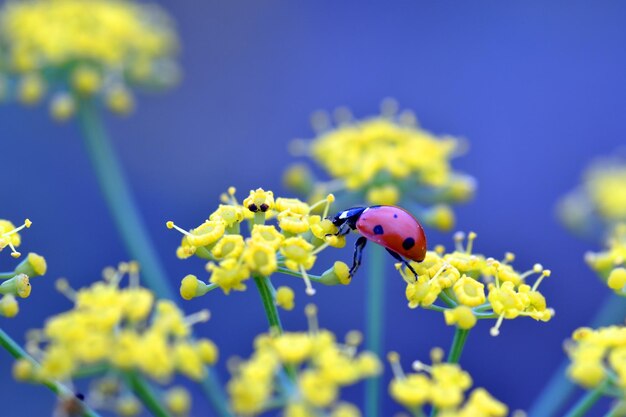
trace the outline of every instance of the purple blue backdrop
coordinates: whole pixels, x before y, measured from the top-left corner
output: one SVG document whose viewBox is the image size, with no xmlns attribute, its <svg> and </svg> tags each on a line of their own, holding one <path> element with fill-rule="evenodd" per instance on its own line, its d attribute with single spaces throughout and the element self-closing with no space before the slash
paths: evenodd
<svg viewBox="0 0 626 417">
<path fill-rule="evenodd" d="M 564 355 L 561 343 L 575 328 L 588 322 L 608 292 L 584 264 L 582 254 L 596 245 L 573 238 L 558 224 L 553 211 L 557 198 L 578 183 L 583 166 L 594 156 L 603 155 L 624 144 L 626 100 L 626 2 L 377 2 L 215 2 L 162 2 L 176 20 L 183 46 L 181 60 L 185 78 L 179 88 L 159 96 L 140 96 L 137 114 L 127 119 L 108 117 L 110 132 L 150 231 L 175 286 L 186 273 L 203 274 L 200 260 L 178 261 L 173 254 L 180 237 L 163 226 L 169 218 L 189 227 L 203 220 L 216 204 L 219 194 L 232 184 L 242 193 L 260 186 L 280 191 L 282 169 L 292 161 L 286 146 L 292 138 L 313 136 L 307 121 L 312 110 L 348 105 L 358 117 L 376 113 L 382 97 L 397 97 L 402 107 L 414 110 L 423 126 L 435 132 L 466 136 L 472 144 L 469 154 L 454 163 L 457 168 L 475 175 L 480 185 L 474 201 L 458 209 L 458 229 L 477 231 L 476 250 L 497 257 L 510 250 L 517 254 L 516 266 L 525 269 L 540 261 L 554 273 L 541 287 L 558 315 L 548 324 L 523 319 L 505 323 L 499 338 L 490 337 L 486 322 L 472 332 L 462 362 L 475 380 L 513 408 L 527 409 Z M 105 266 L 127 258 L 90 169 L 76 124 L 54 125 L 43 106 L 33 111 L 11 104 L 0 108 L 1 167 L 0 216 L 18 222 L 29 216 L 35 225 L 25 233 L 23 250 L 44 253 L 50 265 L 48 276 L 35 280 L 32 296 L 21 303 L 17 319 L 2 319 L 0 325 L 20 341 L 27 328 L 40 327 L 48 315 L 67 309 L 70 304 L 54 290 L 53 279 L 67 275 L 75 287 L 91 283 Z M 426 360 L 432 346 L 448 347 L 453 333 L 438 313 L 406 308 L 403 281 L 392 271 L 390 259 L 387 292 L 386 348 L 400 351 L 406 368 L 414 358 Z M 189 313 L 208 306 L 214 318 L 197 331 L 216 340 L 223 356 L 250 354 L 253 336 L 267 328 L 260 301 L 254 291 L 225 296 L 217 291 L 183 306 Z M 341 336 L 350 329 L 363 329 L 364 283 L 361 275 L 347 288 L 320 288 L 313 300 L 320 306 L 320 321 Z M 12 382 L 9 355 L 0 352 L 2 417 L 48 416 L 55 399 L 46 389 Z M 306 296 L 298 280 L 283 278 L 297 290 L 298 309 L 283 316 L 287 329 L 303 329 L 305 321 L 301 309 Z M 430 233 L 430 242 L 451 245 L 450 235 Z M 210 416 L 200 399 L 194 416 Z M 361 388 L 348 390 L 348 397 L 360 402 Z M 385 417 L 400 409 L 386 399 Z M 350 260 L 351 248 L 344 249 L 344 260 Z"/>
</svg>

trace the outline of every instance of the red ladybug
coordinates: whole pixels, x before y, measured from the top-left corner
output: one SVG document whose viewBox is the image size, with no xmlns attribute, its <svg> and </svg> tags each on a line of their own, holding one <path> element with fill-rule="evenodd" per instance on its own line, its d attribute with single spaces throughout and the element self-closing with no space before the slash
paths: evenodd
<svg viewBox="0 0 626 417">
<path fill-rule="evenodd" d="M 362 235 L 356 240 L 352 267 L 350 271 L 351 277 L 361 264 L 362 252 L 368 239 L 382 246 L 397 260 L 404 263 L 417 277 L 417 274 L 407 260 L 419 262 L 423 261 L 427 250 L 426 236 L 420 223 L 408 212 L 401 208 L 393 206 L 373 206 L 369 207 L 354 207 L 340 212 L 330 220 L 339 228 L 337 235 L 344 235 L 355 229 Z"/>
</svg>

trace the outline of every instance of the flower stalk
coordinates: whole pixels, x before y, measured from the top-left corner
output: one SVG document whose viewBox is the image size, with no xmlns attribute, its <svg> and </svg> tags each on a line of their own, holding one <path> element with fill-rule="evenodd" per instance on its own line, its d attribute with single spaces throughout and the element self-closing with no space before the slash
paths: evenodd
<svg viewBox="0 0 626 417">
<path fill-rule="evenodd" d="M 85 144 L 88 153 L 106 203 L 130 255 L 140 263 L 147 286 L 151 288 L 159 298 L 165 298 L 174 299 L 174 292 L 168 284 L 168 280 L 151 241 L 119 162 L 111 145 L 96 104 L 91 101 L 83 101 L 78 108 L 78 114 Z"/>
<path fill-rule="evenodd" d="M 592 390 L 588 391 L 565 415 L 565 417 L 581 417 L 585 415 L 596 403 L 604 394 L 605 389 L 610 385 L 610 381 L 608 378 Z"/>
<path fill-rule="evenodd" d="M 132 390 L 137 396 L 148 410 L 152 413 L 154 417 L 170 417 L 170 415 L 157 398 L 151 387 L 148 384 L 142 376 L 135 372 L 129 372 L 126 377 L 128 384 Z"/>
<path fill-rule="evenodd" d="M 447 362 L 452 363 L 459 363 L 462 352 L 466 341 L 469 334 L 469 330 L 465 330 L 458 327 L 455 330 L 454 338 L 453 339 L 451 348 L 448 355 Z"/>
<path fill-rule="evenodd" d="M 0 345 L 16 359 L 24 359 L 34 364 L 38 363 L 17 343 L 6 333 L 0 328 Z M 64 385 L 58 382 L 49 380 L 44 380 L 40 383 L 45 386 L 60 397 L 66 397 L 73 398 L 75 397 L 75 393 Z M 100 415 L 83 403 L 81 403 L 84 417 L 100 417 Z"/>
<path fill-rule="evenodd" d="M 99 111 L 95 102 L 84 100 L 78 107 L 78 116 L 86 148 L 107 205 L 129 253 L 140 263 L 147 286 L 152 289 L 159 298 L 174 299 L 174 292 L 169 284 L 163 267 L 149 236 L 126 180 L 120 164 L 111 145 Z M 227 409 L 225 398 L 219 379 L 215 372 L 210 372 L 201 384 L 204 392 L 214 408 L 221 417 L 230 417 L 231 413 Z"/>
<path fill-rule="evenodd" d="M 262 300 L 267 319 L 271 330 L 277 332 L 277 334 L 283 334 L 283 329 L 280 318 L 272 293 L 271 283 L 267 277 L 255 276 L 254 280 Z"/>
<path fill-rule="evenodd" d="M 366 318 L 366 349 L 380 357 L 383 347 L 384 305 L 385 296 L 384 275 L 384 257 L 385 255 L 383 247 L 378 245 L 370 245 L 368 261 Z M 381 382 L 379 377 L 368 378 L 365 384 L 365 417 L 376 417 L 380 415 L 381 392 Z"/>
</svg>

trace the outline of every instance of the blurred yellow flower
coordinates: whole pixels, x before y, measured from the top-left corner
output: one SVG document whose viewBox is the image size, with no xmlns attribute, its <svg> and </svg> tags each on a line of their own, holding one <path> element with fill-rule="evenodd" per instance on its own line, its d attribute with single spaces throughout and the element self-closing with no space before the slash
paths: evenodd
<svg viewBox="0 0 626 417">
<path fill-rule="evenodd" d="M 317 132 L 317 137 L 310 141 L 296 140 L 292 145 L 293 154 L 310 156 L 327 171 L 330 177 L 328 182 L 316 181 L 312 173 L 300 164 L 288 168 L 285 174 L 285 183 L 304 195 L 316 197 L 327 192 L 338 192 L 345 206 L 365 203 L 369 205 L 402 205 L 411 208 L 420 219 L 433 226 L 447 231 L 454 225 L 454 214 L 447 204 L 465 201 L 472 197 L 475 186 L 473 178 L 454 171 L 451 166 L 451 160 L 463 152 L 466 142 L 450 136 L 438 136 L 419 127 L 414 116 L 408 110 L 397 114 L 398 106 L 395 101 L 388 99 L 381 104 L 382 115 L 354 121 L 346 108 L 338 109 L 336 113 L 337 125 L 333 127 L 328 116 L 321 112 L 314 114 L 313 125 Z"/>
<path fill-rule="evenodd" d="M 301 416 L 330 415 L 336 417 L 359 417 L 360 413 L 357 408 L 350 404 L 337 401 L 342 387 L 354 384 L 363 379 L 377 375 L 382 371 L 378 358 L 367 352 L 357 353 L 356 349 L 359 341 L 352 335 L 346 338 L 346 344 L 337 343 L 333 334 L 328 331 L 318 329 L 315 309 L 308 305 L 309 332 L 288 332 L 280 335 L 264 334 L 256 338 L 255 351 L 250 359 L 238 363 L 227 386 L 233 411 L 238 415 L 253 416 L 261 414 L 270 408 L 272 401 L 276 399 L 285 404 L 285 416 Z"/>
<path fill-rule="evenodd" d="M 20 101 L 26 104 L 34 104 L 41 100 L 47 89 L 53 91 L 61 90 L 64 95 L 55 97 L 51 103 L 51 113 L 56 120 L 65 120 L 73 115 L 74 102 L 96 96 L 113 111 L 124 114 L 133 109 L 133 99 L 127 85 L 140 85 L 151 87 L 169 86 L 178 80 L 178 72 L 174 58 L 179 45 L 172 23 L 163 9 L 156 5 L 122 0 L 30 0 L 18 2 L 7 2 L 0 10 L 0 72 L 18 80 L 19 87 L 16 93 Z"/>
</svg>

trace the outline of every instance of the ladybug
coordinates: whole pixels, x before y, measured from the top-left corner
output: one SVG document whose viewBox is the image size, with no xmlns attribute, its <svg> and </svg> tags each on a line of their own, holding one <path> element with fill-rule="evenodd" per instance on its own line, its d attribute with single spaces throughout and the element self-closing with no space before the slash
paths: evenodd
<svg viewBox="0 0 626 417">
<path fill-rule="evenodd" d="M 404 209 L 394 206 L 379 205 L 367 207 L 353 207 L 338 213 L 330 219 L 334 225 L 339 228 L 337 235 L 346 235 L 352 230 L 357 230 L 361 235 L 355 243 L 353 263 L 350 269 L 350 276 L 354 275 L 361 263 L 363 249 L 368 239 L 382 246 L 397 260 L 405 264 L 417 278 L 417 274 L 408 261 L 420 262 L 424 260 L 427 249 L 426 237 L 423 228 L 416 218 Z"/>
</svg>

